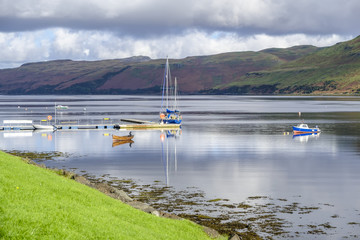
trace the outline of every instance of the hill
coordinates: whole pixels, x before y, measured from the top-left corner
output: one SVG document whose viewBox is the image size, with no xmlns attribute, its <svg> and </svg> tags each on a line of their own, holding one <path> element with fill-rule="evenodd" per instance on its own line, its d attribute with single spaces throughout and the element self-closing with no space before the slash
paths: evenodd
<svg viewBox="0 0 360 240">
<path fill-rule="evenodd" d="M 306 45 L 287 48 L 273 48 L 255 52 L 235 52 L 204 56 L 195 56 L 182 59 L 169 59 L 172 75 L 177 77 L 181 93 L 186 94 L 200 93 L 205 94 L 342 94 L 360 94 L 360 36 L 352 40 L 337 44 L 331 47 L 321 48 Z M 80 61 L 62 60 L 24 64 L 17 68 L 0 70 L 0 94 L 159 94 L 161 88 L 165 59 L 154 60 L 147 57 L 139 56 L 123 59 L 96 61 Z"/>
<path fill-rule="evenodd" d="M 131 57 L 133 58 L 98 61 L 80 61 L 62 60 L 24 64 L 17 68 L 0 70 L 0 94 L 134 94 L 138 93 L 159 94 L 161 86 L 165 61 L 164 59 L 152 60 L 147 57 Z M 210 91 L 217 86 L 232 83 L 235 79 L 239 79 L 249 72 L 271 69 L 289 61 L 289 59 L 296 59 L 307 53 L 316 51 L 316 47 L 305 46 L 289 49 L 275 49 L 258 52 L 241 52 L 225 53 L 216 55 L 188 57 L 184 59 L 170 59 L 172 74 L 178 78 L 181 93 L 196 93 Z"/>
<path fill-rule="evenodd" d="M 360 94 L 360 36 L 352 40 L 345 42 L 339 43 L 333 46 L 320 49 L 304 56 L 285 63 L 271 69 L 249 72 L 230 84 L 219 86 L 212 92 L 230 93 L 234 94 L 249 93 L 261 93 L 284 94 L 294 93 L 303 94 Z"/>
</svg>

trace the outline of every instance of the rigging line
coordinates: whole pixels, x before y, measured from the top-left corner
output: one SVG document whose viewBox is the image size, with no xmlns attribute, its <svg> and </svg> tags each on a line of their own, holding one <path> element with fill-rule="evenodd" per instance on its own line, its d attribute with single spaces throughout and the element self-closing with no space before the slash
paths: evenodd
<svg viewBox="0 0 360 240">
<path fill-rule="evenodd" d="M 160 112 L 163 111 L 164 107 L 164 98 L 165 90 L 166 78 L 167 70 L 165 65 L 164 77 L 163 80 L 162 95 L 161 109 Z"/>
<path fill-rule="evenodd" d="M 177 110 L 177 79 L 175 76 L 174 85 L 174 110 Z"/>
<path fill-rule="evenodd" d="M 168 109 L 169 105 L 169 81 L 170 75 L 169 62 L 167 57 L 166 66 L 166 109 Z"/>
</svg>

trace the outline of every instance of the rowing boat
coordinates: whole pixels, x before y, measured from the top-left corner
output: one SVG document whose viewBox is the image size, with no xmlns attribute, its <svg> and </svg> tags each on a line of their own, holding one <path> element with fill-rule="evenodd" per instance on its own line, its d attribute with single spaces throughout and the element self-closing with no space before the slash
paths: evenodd
<svg viewBox="0 0 360 240">
<path fill-rule="evenodd" d="M 131 135 L 131 132 L 130 134 L 126 136 L 122 136 L 112 135 L 113 142 L 114 141 L 129 141 L 133 139 L 134 135 Z"/>
</svg>

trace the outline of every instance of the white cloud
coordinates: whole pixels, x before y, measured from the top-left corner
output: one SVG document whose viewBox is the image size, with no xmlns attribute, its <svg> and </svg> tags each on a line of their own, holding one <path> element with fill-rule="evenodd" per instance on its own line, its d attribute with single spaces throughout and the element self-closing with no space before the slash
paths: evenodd
<svg viewBox="0 0 360 240">
<path fill-rule="evenodd" d="M 300 0 L 295 2 L 286 0 L 226 0 L 222 1 L 210 0 L 184 0 L 180 2 L 161 0 L 134 0 L 130 1 L 120 0 L 31 0 L 0 0 L 0 68 L 18 65 L 25 62 L 49 60 L 62 58 L 78 60 L 90 60 L 127 57 L 135 55 L 144 55 L 156 58 L 168 56 L 178 58 L 195 55 L 207 55 L 223 52 L 257 50 L 273 47 L 287 47 L 303 44 L 311 44 L 317 46 L 328 46 L 340 41 L 347 40 L 357 35 L 358 24 L 360 16 L 356 10 L 360 8 L 360 2 L 356 0 L 341 2 L 337 0 Z"/>
<path fill-rule="evenodd" d="M 0 33 L 0 63 L 4 66 L 12 66 L 16 65 L 21 64 L 28 61 L 39 61 L 49 58 L 50 44 L 49 39 L 37 38 L 39 32 L 34 33 Z"/>
<path fill-rule="evenodd" d="M 308 36 L 304 34 L 293 34 L 282 36 L 272 36 L 264 34 L 259 34 L 251 36 L 243 37 L 235 33 L 220 32 L 210 33 L 204 31 L 190 30 L 181 35 L 167 35 L 156 38 L 140 39 L 128 36 L 119 36 L 111 32 L 91 31 L 76 31 L 60 28 L 32 32 L 14 33 L 0 33 L 0 67 L 4 68 L 10 66 L 19 65 L 26 62 L 62 59 L 85 60 L 92 60 L 121 58 L 139 55 L 148 56 L 152 58 L 163 58 L 167 56 L 171 58 L 183 58 L 188 56 L 218 54 L 217 53 L 237 51 L 256 51 L 272 47 L 290 47 L 296 45 L 309 44 L 317 46 L 327 46 L 352 38 L 352 36 L 329 35 L 323 36 Z"/>
</svg>

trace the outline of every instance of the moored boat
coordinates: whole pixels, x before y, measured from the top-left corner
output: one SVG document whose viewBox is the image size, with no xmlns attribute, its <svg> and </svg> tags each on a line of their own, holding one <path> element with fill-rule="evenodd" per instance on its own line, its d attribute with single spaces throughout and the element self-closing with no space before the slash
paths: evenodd
<svg viewBox="0 0 360 240">
<path fill-rule="evenodd" d="M 113 135 L 112 136 L 113 141 L 129 141 L 133 139 L 134 135 L 130 134 L 132 133 L 130 131 L 129 135 L 125 136 L 121 136 Z"/>
<path fill-rule="evenodd" d="M 58 105 L 57 104 L 56 109 L 61 110 L 65 110 L 69 108 L 70 107 L 62 105 Z"/>
<path fill-rule="evenodd" d="M 56 127 L 52 125 L 45 125 L 37 124 L 33 124 L 34 129 L 37 130 L 56 130 Z"/>
<path fill-rule="evenodd" d="M 318 127 L 317 125 L 315 128 L 309 128 L 307 124 L 303 123 L 302 123 L 292 127 L 293 129 L 294 134 L 309 133 L 319 133 L 321 131 Z"/>
<path fill-rule="evenodd" d="M 182 120 L 182 117 L 177 105 L 177 80 L 175 77 L 174 84 L 172 84 L 170 70 L 168 57 L 166 61 L 163 83 L 162 92 L 162 101 L 160 115 L 160 124 L 181 124 Z"/>
</svg>

